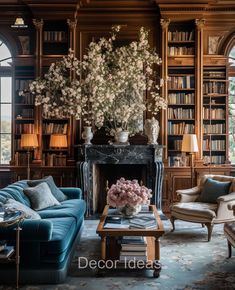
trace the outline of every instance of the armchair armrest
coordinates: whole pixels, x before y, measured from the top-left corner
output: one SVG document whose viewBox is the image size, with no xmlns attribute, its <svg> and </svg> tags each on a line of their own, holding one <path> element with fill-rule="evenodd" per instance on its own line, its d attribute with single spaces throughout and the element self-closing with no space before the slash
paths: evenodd
<svg viewBox="0 0 235 290">
<path fill-rule="evenodd" d="M 53 225 L 51 221 L 38 219 L 40 220 L 32 220 L 26 219 L 19 224 L 22 229 L 20 237 L 21 242 L 22 241 L 48 241 L 51 239 L 52 235 Z M 0 240 L 2 239 L 11 240 L 15 240 L 16 236 L 15 229 L 16 225 L 11 225 L 13 226 L 5 227 L 0 227 Z"/>
<path fill-rule="evenodd" d="M 232 192 L 232 193 L 218 197 L 217 200 L 218 206 L 217 213 L 217 217 L 216 219 L 220 221 L 232 220 L 235 218 L 232 210 L 230 210 L 229 208 L 231 205 L 231 209 L 232 209 L 233 205 L 235 210 L 235 192 Z"/>
<path fill-rule="evenodd" d="M 189 189 L 179 190 L 176 191 L 177 196 L 181 197 L 180 198 L 180 202 L 194 202 L 197 198 L 199 195 L 201 190 L 200 187 L 197 186 Z"/>
<path fill-rule="evenodd" d="M 217 198 L 217 202 L 224 201 L 225 201 L 225 202 L 234 200 L 235 202 L 235 192 L 232 192 L 232 193 L 225 195 L 221 196 Z"/>
<path fill-rule="evenodd" d="M 67 196 L 68 196 L 69 199 L 82 199 L 82 190 L 80 188 L 72 187 L 60 187 L 60 190 Z"/>
</svg>

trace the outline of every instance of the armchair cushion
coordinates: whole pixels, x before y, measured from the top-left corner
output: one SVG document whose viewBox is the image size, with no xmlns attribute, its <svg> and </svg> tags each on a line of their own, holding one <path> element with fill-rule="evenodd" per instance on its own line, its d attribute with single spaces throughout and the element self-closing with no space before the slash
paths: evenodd
<svg viewBox="0 0 235 290">
<path fill-rule="evenodd" d="M 231 182 L 229 181 L 223 182 L 208 178 L 205 183 L 200 196 L 199 195 L 198 201 L 208 203 L 216 203 L 218 197 L 229 194 L 229 190 L 231 185 Z"/>
</svg>

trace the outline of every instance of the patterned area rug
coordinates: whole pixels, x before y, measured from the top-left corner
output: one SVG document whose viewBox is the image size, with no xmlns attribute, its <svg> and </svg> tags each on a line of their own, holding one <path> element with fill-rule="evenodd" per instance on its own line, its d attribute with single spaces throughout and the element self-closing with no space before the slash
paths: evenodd
<svg viewBox="0 0 235 290">
<path fill-rule="evenodd" d="M 85 257 L 89 260 L 98 260 L 100 256 L 100 240 L 96 233 L 97 220 L 86 220 L 83 235 L 74 257 L 68 277 L 65 283 L 60 285 L 55 285 L 25 286 L 20 288 L 23 290 L 36 290 L 40 289 L 49 290 L 55 289 L 60 290 L 73 290 L 77 289 L 86 290 L 156 290 L 197 290 L 201 289 L 212 290 L 229 290 L 235 289 L 235 249 L 234 252 L 234 257 L 230 259 L 226 259 L 227 255 L 227 242 L 223 233 L 223 225 L 218 225 L 214 227 L 211 242 L 207 243 L 207 230 L 199 225 L 180 221 L 176 221 L 176 230 L 174 233 L 170 232 L 171 226 L 169 221 L 163 221 L 165 229 L 165 234 L 161 239 L 161 256 L 162 270 L 159 278 L 153 278 L 152 274 L 152 270 L 143 270 L 133 271 L 127 270 L 123 271 L 119 270 L 112 270 L 107 272 L 104 277 L 97 277 L 96 271 L 87 266 L 85 269 L 78 269 L 78 257 Z M 0 290 L 9 290 L 14 288 L 0 286 Z"/>
</svg>

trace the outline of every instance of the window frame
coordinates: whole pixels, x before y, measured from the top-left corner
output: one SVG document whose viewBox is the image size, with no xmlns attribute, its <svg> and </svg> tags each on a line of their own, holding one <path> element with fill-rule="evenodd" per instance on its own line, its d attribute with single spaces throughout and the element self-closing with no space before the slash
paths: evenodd
<svg viewBox="0 0 235 290">
<path fill-rule="evenodd" d="M 11 82 L 11 102 L 2 102 L 1 99 L 1 93 L 0 96 L 0 109 L 2 104 L 10 104 L 11 106 L 11 134 L 10 132 L 11 140 L 11 150 L 10 154 L 11 154 L 9 163 L 1 163 L 1 157 L 0 160 L 0 167 L 9 167 L 12 159 L 13 151 L 13 119 L 14 121 L 13 112 L 13 88 L 14 90 L 13 82 L 14 78 L 13 77 L 13 71 L 12 66 L 0 66 L 0 78 L 5 77 L 11 77 L 12 81 Z M 2 133 L 0 130 L 0 137 L 4 134 L 9 135 L 9 133 Z M 1 146 L 0 147 L 0 157 L 1 155 L 2 146 Z M 0 113 L 0 126 L 1 124 L 1 111 Z M 5 42 L 1 40 L 4 44 L 8 47 L 6 43 Z M 0 145 L 1 145 L 1 139 L 0 140 Z"/>
</svg>

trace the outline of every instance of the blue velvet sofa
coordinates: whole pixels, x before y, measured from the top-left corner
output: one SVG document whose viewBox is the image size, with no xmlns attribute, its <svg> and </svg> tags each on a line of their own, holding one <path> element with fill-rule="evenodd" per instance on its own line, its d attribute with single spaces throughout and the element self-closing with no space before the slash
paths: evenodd
<svg viewBox="0 0 235 290">
<path fill-rule="evenodd" d="M 59 188 L 69 198 L 58 205 L 38 211 L 42 219 L 35 220 L 25 219 L 21 225 L 22 229 L 20 239 L 20 283 L 60 283 L 64 281 L 67 275 L 67 271 L 69 266 L 76 246 L 80 238 L 84 222 L 85 203 L 82 199 L 82 191 L 78 188 Z M 0 202 L 4 202 L 5 198 L 12 198 L 30 207 L 30 201 L 23 191 L 28 185 L 26 180 L 22 180 L 14 183 L 0 190 Z M 5 264 L 0 263 L 0 279 L 1 283 L 14 282 L 15 276 L 15 267 L 14 263 Z M 6 228 L 0 227 L 0 239 L 8 240 L 9 244 L 15 244 L 15 232 L 11 227 Z"/>
</svg>

